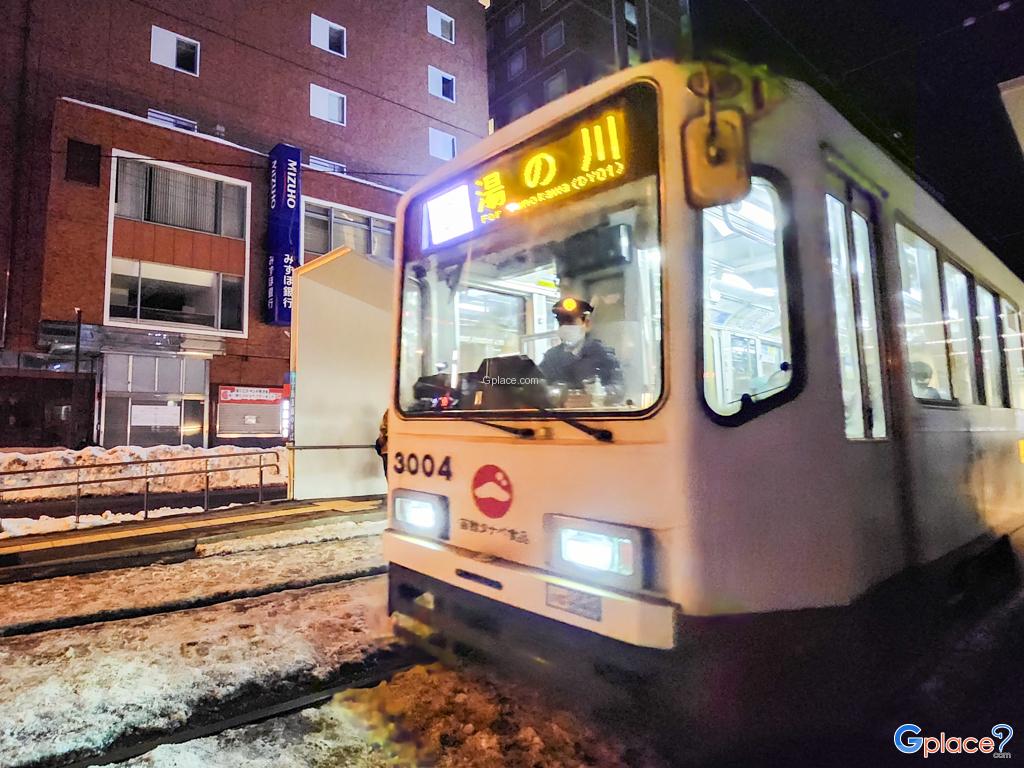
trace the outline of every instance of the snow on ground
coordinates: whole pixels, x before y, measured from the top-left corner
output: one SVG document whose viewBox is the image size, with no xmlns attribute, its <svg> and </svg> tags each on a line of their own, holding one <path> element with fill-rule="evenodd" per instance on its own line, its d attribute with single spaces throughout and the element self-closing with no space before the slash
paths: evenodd
<svg viewBox="0 0 1024 768">
<path fill-rule="evenodd" d="M 173 731 L 196 719 L 207 721 L 265 704 L 260 693 L 273 692 L 278 698 L 314 683 L 333 681 L 357 673 L 366 660 L 389 643 L 386 619 L 386 579 L 376 577 L 228 602 L 197 609 L 10 638 L 0 639 L 0 765 L 10 768 L 103 752 L 120 740 Z M 170 594 L 177 588 L 172 582 L 164 587 Z"/>
<path fill-rule="evenodd" d="M 0 635 L 27 628 L 64 621 L 71 623 L 182 608 L 256 594 L 282 588 L 303 586 L 381 570 L 385 567 L 379 535 L 352 539 L 343 544 L 333 541 L 211 557 L 202 557 L 171 564 L 160 564 L 0 585 Z"/>
<path fill-rule="evenodd" d="M 231 538 L 220 541 L 196 545 L 196 553 L 200 557 L 275 548 L 285 547 L 318 542 L 339 541 L 357 537 L 381 534 L 387 526 L 387 520 L 376 520 L 355 521 L 345 520 L 340 522 L 320 524 L 239 538 Z M 345 511 L 373 510 L 381 506 L 380 502 L 348 502 L 345 507 Z"/>
<path fill-rule="evenodd" d="M 33 472 L 29 474 L 0 477 L 0 502 L 23 502 L 47 499 L 73 498 L 75 494 L 75 486 L 32 490 L 30 486 L 86 480 L 112 480 L 116 478 L 130 478 L 119 482 L 104 482 L 83 486 L 82 495 L 103 496 L 142 494 L 144 490 L 143 476 L 203 470 L 209 461 L 210 470 L 229 469 L 210 474 L 210 487 L 215 489 L 258 486 L 259 470 L 255 467 L 260 461 L 277 463 L 263 470 L 265 485 L 279 485 L 287 483 L 288 455 L 284 447 L 266 449 L 220 446 L 206 449 L 184 445 L 151 447 L 123 446 L 107 449 L 92 447 L 77 451 L 62 450 L 28 454 L 0 451 L 0 472 L 68 467 L 65 471 Z M 199 474 L 150 479 L 150 493 L 202 491 L 204 487 L 204 475 Z M 138 460 L 159 460 L 152 464 L 123 467 L 103 465 Z M 159 461 L 182 458 L 190 461 Z M 240 454 L 259 452 L 262 456 Z"/>
<path fill-rule="evenodd" d="M 127 768 L 298 768 L 308 766 L 347 768 L 429 765 L 439 768 L 581 768 L 588 765 L 604 768 L 653 768 L 665 765 L 640 745 L 630 745 L 570 713 L 553 707 L 537 692 L 503 681 L 499 683 L 478 671 L 458 671 L 434 667 L 416 667 L 375 688 L 348 691 L 324 706 L 186 743 L 163 746 L 121 765 Z"/>
<path fill-rule="evenodd" d="M 76 523 L 74 516 L 55 518 L 43 515 L 38 518 L 0 518 L 0 539 L 37 534 L 71 531 L 114 524 L 183 515 L 198 514 L 205 511 L 202 506 L 182 507 L 169 507 L 165 506 L 149 510 L 145 515 L 142 511 L 134 513 L 117 513 L 107 510 L 100 514 L 91 514 L 81 515 Z M 240 506 L 239 502 L 213 508 L 209 511 L 222 510 Z"/>
</svg>

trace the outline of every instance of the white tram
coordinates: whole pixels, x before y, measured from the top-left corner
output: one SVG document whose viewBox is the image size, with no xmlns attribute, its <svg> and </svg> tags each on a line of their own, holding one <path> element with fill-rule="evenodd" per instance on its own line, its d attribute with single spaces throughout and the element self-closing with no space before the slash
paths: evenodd
<svg viewBox="0 0 1024 768">
<path fill-rule="evenodd" d="M 390 414 L 389 525 L 384 546 L 391 569 L 391 610 L 410 626 L 427 625 L 486 655 L 586 664 L 643 688 L 653 677 L 617 677 L 609 669 L 646 669 L 673 677 L 686 709 L 730 733 L 773 715 L 753 700 L 811 669 L 808 661 L 842 645 L 845 658 L 877 634 L 877 615 L 887 615 L 914 634 L 986 569 L 973 566 L 1024 522 L 1024 370 L 1019 317 L 1024 284 L 906 173 L 807 86 L 763 79 L 750 69 L 657 62 L 623 71 L 553 102 L 479 143 L 408 192 L 399 208 L 395 382 Z M 568 296 L 592 304 L 590 335 L 612 350 L 621 370 L 618 397 L 598 378 L 578 386 L 545 379 L 544 355 L 560 342 L 552 306 Z"/>
</svg>

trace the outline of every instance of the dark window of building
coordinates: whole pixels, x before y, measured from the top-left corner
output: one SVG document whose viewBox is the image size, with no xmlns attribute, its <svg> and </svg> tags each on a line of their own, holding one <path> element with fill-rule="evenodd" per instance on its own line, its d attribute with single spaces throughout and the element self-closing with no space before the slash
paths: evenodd
<svg viewBox="0 0 1024 768">
<path fill-rule="evenodd" d="M 93 186 L 99 186 L 100 180 L 100 146 L 69 139 L 67 143 L 66 166 L 65 179 Z"/>
<path fill-rule="evenodd" d="M 525 49 L 521 48 L 511 55 L 508 61 L 508 78 L 511 80 L 519 76 L 526 69 L 526 58 Z"/>
<path fill-rule="evenodd" d="M 221 309 L 220 328 L 224 330 L 242 331 L 243 326 L 243 320 L 242 316 L 244 304 L 243 297 L 243 279 L 239 276 L 221 275 Z"/>
<path fill-rule="evenodd" d="M 509 110 L 509 122 L 513 121 L 527 114 L 531 109 L 530 100 L 528 94 L 523 93 L 511 102 Z"/>
<path fill-rule="evenodd" d="M 428 28 L 428 32 L 434 36 L 451 43 L 455 43 L 455 22 L 453 18 L 445 14 L 430 6 L 427 7 Z"/>
<path fill-rule="evenodd" d="M 625 25 L 627 46 L 632 49 L 638 49 L 639 43 L 638 31 L 637 10 L 635 3 L 627 0 L 624 4 Z"/>
<path fill-rule="evenodd" d="M 562 47 L 565 41 L 565 36 L 564 21 L 559 21 L 544 32 L 542 36 L 542 54 L 546 56 Z"/>
<path fill-rule="evenodd" d="M 305 208 L 304 240 L 303 247 L 306 252 L 321 254 L 345 245 L 358 253 L 386 260 L 393 258 L 393 223 L 388 221 L 338 208 L 331 208 L 307 204 Z"/>
<path fill-rule="evenodd" d="M 544 85 L 545 97 L 546 101 L 551 101 L 566 94 L 568 90 L 568 85 L 567 72 L 563 68 L 557 74 L 545 81 Z"/>
<path fill-rule="evenodd" d="M 118 162 L 115 198 L 115 213 L 119 216 L 237 238 L 244 238 L 246 219 L 246 191 L 244 187 L 128 158 L 120 158 Z"/>
<path fill-rule="evenodd" d="M 432 66 L 428 66 L 428 89 L 431 94 L 452 102 L 456 101 L 455 94 L 455 77 Z"/>
<path fill-rule="evenodd" d="M 345 29 L 338 27 L 332 27 L 329 31 L 329 49 L 333 52 L 344 55 L 346 51 L 345 38 Z"/>
<path fill-rule="evenodd" d="M 523 4 L 518 4 L 509 14 L 506 18 L 505 23 L 506 33 L 510 34 L 522 27 L 525 21 L 525 14 Z"/>
<path fill-rule="evenodd" d="M 198 74 L 198 44 L 190 41 L 179 38 L 176 42 L 176 52 L 175 65 L 177 69 L 194 74 Z"/>
</svg>

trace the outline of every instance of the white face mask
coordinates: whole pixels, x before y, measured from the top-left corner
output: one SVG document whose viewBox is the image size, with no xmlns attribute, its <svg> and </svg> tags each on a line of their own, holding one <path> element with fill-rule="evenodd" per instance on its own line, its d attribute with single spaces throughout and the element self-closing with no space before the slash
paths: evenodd
<svg viewBox="0 0 1024 768">
<path fill-rule="evenodd" d="M 585 333 L 583 326 L 579 325 L 563 325 L 558 328 L 558 335 L 562 342 L 568 345 L 573 346 L 583 340 Z"/>
</svg>

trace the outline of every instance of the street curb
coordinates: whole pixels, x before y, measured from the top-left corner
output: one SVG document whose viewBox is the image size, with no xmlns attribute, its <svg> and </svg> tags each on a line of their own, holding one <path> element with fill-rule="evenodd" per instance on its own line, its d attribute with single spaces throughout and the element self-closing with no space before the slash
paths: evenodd
<svg viewBox="0 0 1024 768">
<path fill-rule="evenodd" d="M 382 562 L 378 565 L 370 565 L 348 572 L 320 578 L 295 580 L 266 585 L 252 589 L 222 592 L 192 599 L 175 601 L 150 606 L 102 611 L 74 616 L 66 616 L 44 621 L 19 623 L 0 627 L 0 637 L 16 637 L 48 631 L 78 627 L 90 624 L 137 618 L 203 607 L 240 599 L 258 597 L 278 592 L 295 590 L 324 585 L 334 584 L 366 577 L 379 575 L 387 572 L 387 564 Z"/>
</svg>

